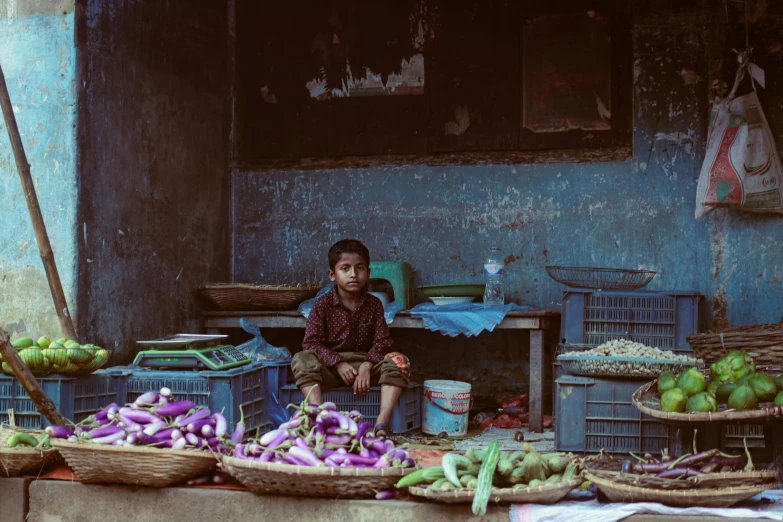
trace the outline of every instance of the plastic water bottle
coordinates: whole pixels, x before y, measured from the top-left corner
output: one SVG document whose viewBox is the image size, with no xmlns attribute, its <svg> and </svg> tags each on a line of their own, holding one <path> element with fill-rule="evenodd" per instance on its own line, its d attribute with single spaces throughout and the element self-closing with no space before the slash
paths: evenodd
<svg viewBox="0 0 783 522">
<path fill-rule="evenodd" d="M 485 282 L 486 282 L 484 297 L 484 306 L 504 305 L 504 293 L 502 283 L 502 277 L 504 273 L 504 266 L 500 258 L 500 254 L 499 247 L 491 247 L 488 259 L 484 265 Z"/>
</svg>

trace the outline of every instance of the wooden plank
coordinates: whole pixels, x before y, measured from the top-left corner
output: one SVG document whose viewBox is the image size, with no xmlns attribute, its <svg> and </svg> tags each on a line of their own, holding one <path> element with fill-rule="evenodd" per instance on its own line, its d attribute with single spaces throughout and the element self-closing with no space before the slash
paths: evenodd
<svg viewBox="0 0 783 522">
<path fill-rule="evenodd" d="M 206 329 L 239 328 L 239 319 L 243 317 L 249 320 L 261 328 L 304 328 L 307 320 L 296 312 L 264 313 L 209 312 L 204 314 Z M 542 316 L 520 317 L 509 314 L 495 329 L 517 329 L 528 330 L 549 328 L 553 324 L 551 316 Z M 389 328 L 424 328 L 422 319 L 412 317 L 408 314 L 399 313 Z"/>
<path fill-rule="evenodd" d="M 530 431 L 537 433 L 543 432 L 543 388 L 544 366 L 544 332 L 541 330 L 531 330 L 530 335 L 530 381 L 529 394 L 530 416 Z"/>
</svg>

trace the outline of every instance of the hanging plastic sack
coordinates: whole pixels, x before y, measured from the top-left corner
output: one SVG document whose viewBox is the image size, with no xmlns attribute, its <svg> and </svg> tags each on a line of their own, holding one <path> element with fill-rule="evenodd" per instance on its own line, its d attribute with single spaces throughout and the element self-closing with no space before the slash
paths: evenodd
<svg viewBox="0 0 783 522">
<path fill-rule="evenodd" d="M 733 87 L 727 98 L 714 104 L 711 112 L 706 153 L 698 181 L 695 218 L 699 219 L 718 207 L 729 207 L 757 213 L 783 213 L 783 201 L 780 184 L 783 179 L 783 169 L 774 139 L 756 93 L 753 75 L 759 69 L 749 61 L 749 50 L 740 55 L 740 64 Z M 754 90 L 748 94 L 735 98 L 736 90 L 747 72 Z"/>
<path fill-rule="evenodd" d="M 257 325 L 244 318 L 240 318 L 240 325 L 242 329 L 254 336 L 252 339 L 236 347 L 236 349 L 248 356 L 253 362 L 290 362 L 292 358 L 290 351 L 284 347 L 275 347 L 266 342 L 262 336 L 260 330 Z"/>
</svg>

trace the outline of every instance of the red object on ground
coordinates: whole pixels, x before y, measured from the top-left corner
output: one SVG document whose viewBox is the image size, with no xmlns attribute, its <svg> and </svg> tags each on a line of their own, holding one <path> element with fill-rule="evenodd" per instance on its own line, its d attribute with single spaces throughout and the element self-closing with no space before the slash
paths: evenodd
<svg viewBox="0 0 783 522">
<path fill-rule="evenodd" d="M 529 407 L 529 395 L 527 393 L 516 396 L 501 398 L 497 399 L 499 404 L 501 408 L 520 407 Z"/>
</svg>

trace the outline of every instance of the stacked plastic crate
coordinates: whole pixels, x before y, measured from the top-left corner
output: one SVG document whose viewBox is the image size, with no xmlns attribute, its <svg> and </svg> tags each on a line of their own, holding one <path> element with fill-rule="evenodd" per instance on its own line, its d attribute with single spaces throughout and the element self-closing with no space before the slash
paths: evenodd
<svg viewBox="0 0 783 522">
<path fill-rule="evenodd" d="M 690 349 L 685 337 L 699 331 L 701 295 L 695 292 L 637 291 L 606 291 L 586 289 L 569 289 L 564 292 L 562 312 L 560 353 L 598 346 L 610 340 L 627 339 L 650 346 L 679 353 L 690 353 Z M 556 362 L 553 372 L 555 379 L 555 445 L 557 450 L 590 453 L 605 451 L 615 453 L 642 452 L 659 452 L 668 445 L 668 427 L 654 419 L 643 415 L 631 404 L 632 393 L 643 384 L 645 380 L 584 377 L 565 374 Z"/>
</svg>

